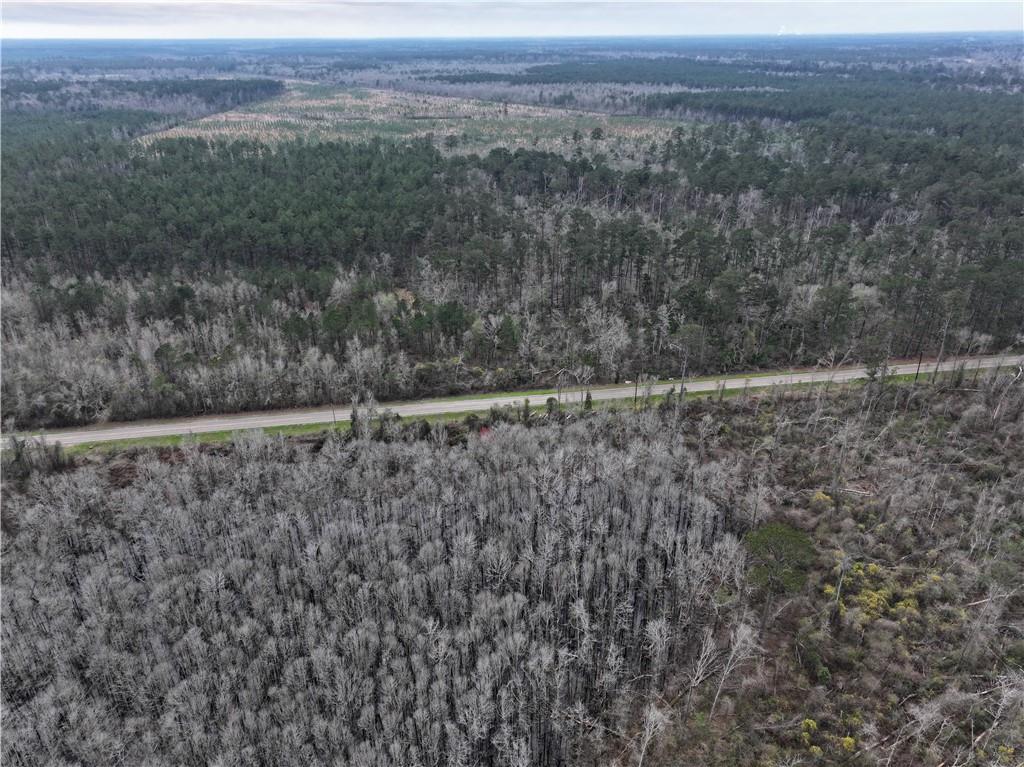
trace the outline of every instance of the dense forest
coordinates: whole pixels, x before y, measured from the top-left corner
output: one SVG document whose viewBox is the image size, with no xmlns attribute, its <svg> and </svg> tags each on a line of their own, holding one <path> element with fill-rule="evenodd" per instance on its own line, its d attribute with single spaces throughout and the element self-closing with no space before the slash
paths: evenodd
<svg viewBox="0 0 1024 767">
<path fill-rule="evenodd" d="M 632 764 L 781 765 L 819 760 L 850 765 L 1013 764 L 1024 733 L 1024 646 L 1019 575 L 1024 564 L 1024 386 L 1006 374 L 907 388 L 880 379 L 856 391 L 695 402 L 669 398 L 637 412 L 500 411 L 459 424 L 406 423 L 364 414 L 353 431 L 301 441 L 242 434 L 231 445 L 152 449 L 74 459 L 26 445 L 5 452 L 3 634 L 4 761 L 11 764 L 481 764 L 504 765 Z"/>
<path fill-rule="evenodd" d="M 815 363 L 824 356 L 848 360 L 1002 350 L 1020 343 L 1024 320 L 1024 243 L 1019 74 L 1005 64 L 1012 47 L 1000 41 L 934 42 L 842 48 L 826 63 L 819 44 L 715 58 L 652 56 L 545 63 L 539 53 L 507 53 L 521 71 L 502 74 L 486 70 L 487 45 L 461 53 L 412 47 L 384 65 L 375 53 L 347 78 L 404 77 L 416 87 L 443 87 L 443 79 L 519 79 L 551 90 L 552 84 L 618 88 L 619 106 L 662 116 L 677 114 L 670 137 L 631 157 L 608 154 L 600 131 L 567 136 L 564 154 L 510 144 L 483 155 L 452 153 L 441 137 L 342 142 L 163 139 L 142 144 L 134 138 L 172 123 L 281 93 L 279 81 L 252 78 L 257 60 L 293 75 L 291 53 L 261 51 L 236 61 L 239 79 L 115 76 L 88 79 L 111 62 L 87 56 L 18 63 L 5 81 L 3 170 L 4 422 L 17 428 L 340 401 L 369 392 L 381 399 L 558 383 L 562 377 L 593 382 Z M 444 55 L 461 56 L 449 70 L 476 66 L 470 73 L 429 74 Z M 177 62 L 204 75 L 203 55 Z M 648 84 L 628 98 L 634 79 Z M 310 61 L 332 55 L 313 48 Z"/>
<path fill-rule="evenodd" d="M 4 41 L 0 258 L 3 449 L 0 453 L 1 755 L 4 765 L 406 765 L 520 767 L 842 764 L 851 767 L 1003 767 L 1021 762 L 1024 714 L 1024 370 L 956 367 L 957 358 L 1024 347 L 1024 84 L 1020 36 L 974 35 L 772 38 L 371 41 Z M 332 404 L 351 417 L 304 436 L 252 432 L 67 450 L 24 432 L 72 425 Z M 634 383 L 630 407 L 551 399 L 454 419 L 404 421 L 377 403 L 439 395 L 605 384 Z M 709 373 L 837 366 L 858 361 L 869 377 L 852 385 L 651 396 L 648 381 Z M 890 357 L 953 359 L 952 372 L 905 381 L 891 374 Z"/>
<path fill-rule="evenodd" d="M 437 80 L 447 83 L 499 83 L 547 86 L 546 91 L 536 90 L 537 101 L 549 100 L 592 107 L 660 115 L 698 112 L 740 120 L 765 118 L 789 121 L 824 119 L 914 131 L 933 129 L 938 136 L 955 135 L 970 142 L 982 141 L 1020 145 L 1019 131 L 1015 130 L 1014 118 L 1019 116 L 1021 73 L 1010 68 L 954 72 L 942 67 L 917 67 L 904 70 L 876 69 L 866 65 L 839 68 L 806 61 L 795 63 L 715 62 L 685 59 L 625 59 L 532 66 L 522 73 L 479 72 L 421 77 L 426 81 Z M 606 87 L 605 103 L 588 101 L 594 84 Z M 627 85 L 659 87 L 614 88 Z"/>
<path fill-rule="evenodd" d="M 77 81 L 53 80 L 17 80 L 5 78 L 3 92 L 3 108 L 12 112 L 39 111 L 75 112 L 129 106 L 136 109 L 191 115 L 204 112 L 221 111 L 252 101 L 277 95 L 283 91 L 283 85 L 278 81 L 255 79 L 208 79 L 135 81 L 110 79 Z"/>
</svg>

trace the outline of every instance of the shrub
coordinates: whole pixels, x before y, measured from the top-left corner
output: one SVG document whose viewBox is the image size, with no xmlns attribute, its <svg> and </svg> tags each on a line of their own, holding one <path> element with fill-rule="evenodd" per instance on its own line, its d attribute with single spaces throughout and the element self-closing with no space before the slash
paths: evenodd
<svg viewBox="0 0 1024 767">
<path fill-rule="evenodd" d="M 811 539 L 803 532 L 783 523 L 770 523 L 746 535 L 745 544 L 751 559 L 750 579 L 754 585 L 773 594 L 792 593 L 802 588 L 806 580 L 807 573 L 815 558 L 815 550 Z"/>
</svg>

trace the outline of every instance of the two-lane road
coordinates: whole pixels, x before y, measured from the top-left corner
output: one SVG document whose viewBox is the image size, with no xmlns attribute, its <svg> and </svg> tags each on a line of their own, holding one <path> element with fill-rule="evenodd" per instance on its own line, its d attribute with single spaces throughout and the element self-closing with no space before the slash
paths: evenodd
<svg viewBox="0 0 1024 767">
<path fill-rule="evenodd" d="M 308 409 L 296 409 L 194 417 L 169 420 L 153 420 L 106 424 L 43 434 L 44 441 L 71 446 L 88 443 L 298 425 L 326 424 L 350 420 L 350 404 Z M 784 372 L 688 381 L 685 388 L 689 392 L 714 392 L 722 385 L 727 389 L 760 388 L 831 381 L 844 382 L 865 378 L 867 374 L 864 367 L 847 367 L 830 370 Z M 527 394 L 442 400 L 429 400 L 407 403 L 379 403 L 378 408 L 406 417 L 485 411 L 493 406 L 521 405 Z M 943 372 L 964 364 L 970 370 L 1024 365 L 1024 355 L 961 358 L 943 361 L 938 367 Z M 635 390 L 633 385 L 591 389 L 592 399 L 597 401 L 633 398 Z M 901 376 L 918 372 L 918 362 L 892 364 L 890 371 Z M 584 395 L 582 391 L 574 390 L 561 396 L 562 403 L 579 402 Z M 654 385 L 651 390 L 653 394 L 663 394 L 679 382 Z M 930 374 L 937 368 L 935 363 L 925 362 L 920 365 L 921 375 Z M 550 395 L 533 395 L 531 405 L 542 405 Z"/>
</svg>

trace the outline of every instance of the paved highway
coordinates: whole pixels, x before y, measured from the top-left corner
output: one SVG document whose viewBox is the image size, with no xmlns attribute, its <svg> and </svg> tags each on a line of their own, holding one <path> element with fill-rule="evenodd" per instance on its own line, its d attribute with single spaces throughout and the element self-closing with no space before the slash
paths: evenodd
<svg viewBox="0 0 1024 767">
<path fill-rule="evenodd" d="M 223 431 L 235 431 L 292 425 L 321 424 L 349 420 L 350 405 L 338 405 L 333 408 L 295 409 L 159 420 L 113 423 L 42 434 L 47 443 L 61 442 L 65 447 L 88 443 Z M 846 367 L 828 370 L 784 372 L 688 381 L 685 388 L 689 392 L 714 392 L 723 382 L 726 389 L 758 388 L 829 381 L 842 382 L 866 378 L 864 367 Z M 484 411 L 495 405 L 501 406 L 522 404 L 526 396 L 521 395 L 483 396 L 462 399 L 430 400 L 402 403 L 381 403 L 378 407 L 406 417 Z M 943 361 L 938 368 L 944 372 L 966 363 L 968 370 L 1024 365 L 1024 355 L 962 358 Z M 634 398 L 634 385 L 590 389 L 594 401 Z M 918 362 L 892 364 L 891 369 L 895 374 L 913 374 L 918 371 Z M 583 392 L 575 390 L 561 395 L 563 403 L 579 402 L 584 396 Z M 651 390 L 655 394 L 665 393 L 679 382 L 654 385 Z M 935 363 L 925 362 L 920 365 L 921 375 L 935 371 Z M 542 405 L 550 395 L 532 395 L 531 405 Z"/>
</svg>

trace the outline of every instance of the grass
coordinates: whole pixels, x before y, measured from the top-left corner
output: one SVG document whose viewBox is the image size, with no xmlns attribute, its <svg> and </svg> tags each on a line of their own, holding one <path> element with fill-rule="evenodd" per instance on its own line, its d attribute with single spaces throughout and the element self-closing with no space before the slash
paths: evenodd
<svg viewBox="0 0 1024 767">
<path fill-rule="evenodd" d="M 176 447 L 186 443 L 215 444 L 230 442 L 238 432 L 229 430 L 188 434 L 170 435 L 98 442 L 83 443 L 66 448 L 65 452 L 70 455 L 97 454 L 110 454 L 133 448 L 153 448 Z M 346 432 L 351 430 L 351 424 L 348 420 L 334 423 L 316 423 L 266 427 L 251 431 L 261 431 L 266 434 L 293 437 L 313 436 L 333 432 Z M 421 416 L 407 420 L 414 421 L 424 420 L 431 423 L 462 420 L 472 414 L 485 415 L 490 410 L 481 410 Z M 531 407 L 531 410 L 542 410 L 543 406 Z"/>
</svg>

